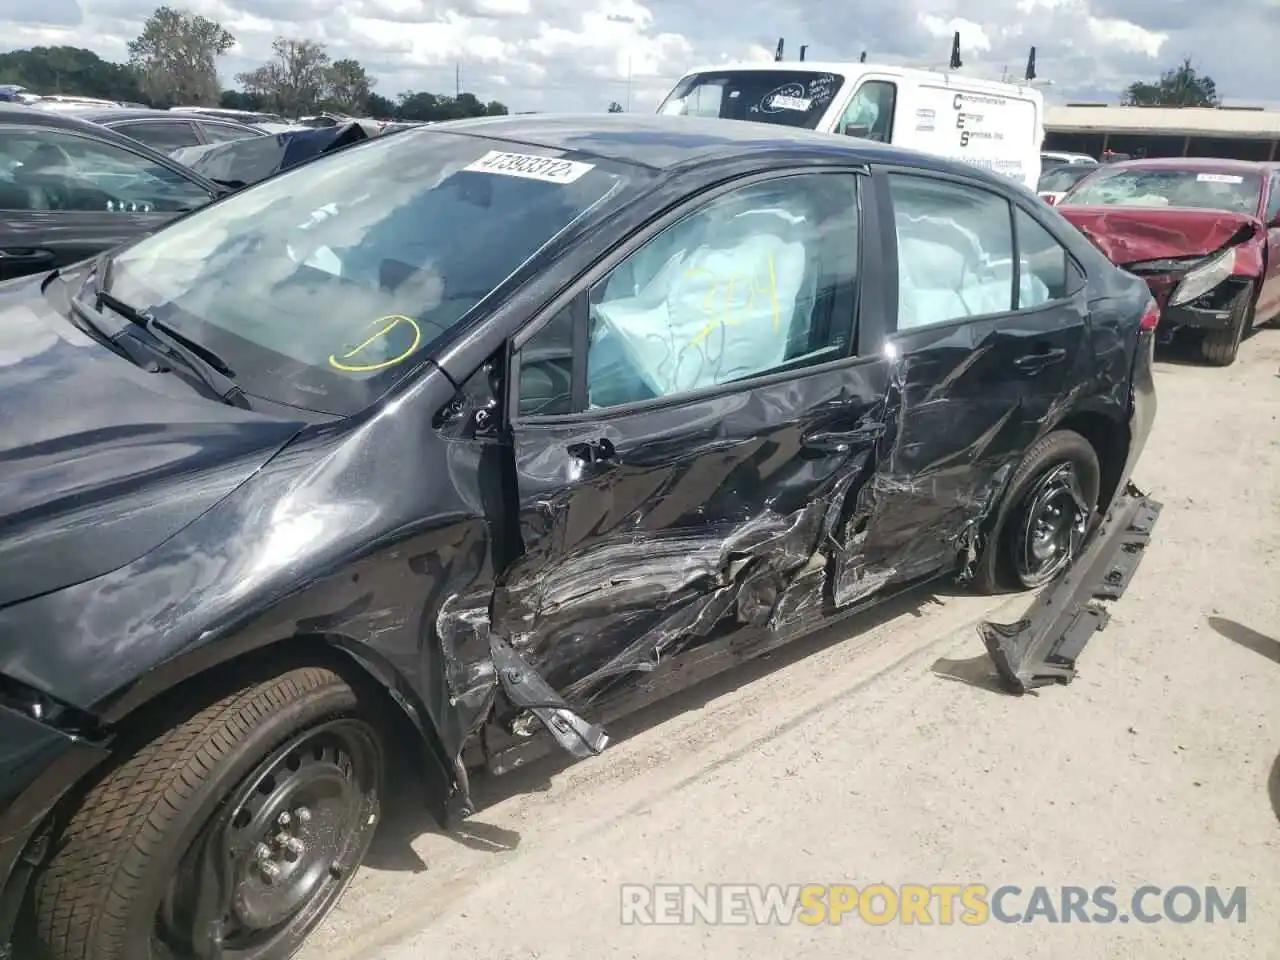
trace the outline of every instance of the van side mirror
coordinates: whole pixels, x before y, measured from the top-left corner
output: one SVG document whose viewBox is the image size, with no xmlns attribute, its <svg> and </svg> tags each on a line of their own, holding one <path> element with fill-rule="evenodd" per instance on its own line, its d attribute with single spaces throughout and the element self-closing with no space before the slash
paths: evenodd
<svg viewBox="0 0 1280 960">
<path fill-rule="evenodd" d="M 845 135 L 853 137 L 866 138 L 870 135 L 871 129 L 868 125 L 862 124 L 851 123 L 846 123 L 841 132 Z"/>
</svg>

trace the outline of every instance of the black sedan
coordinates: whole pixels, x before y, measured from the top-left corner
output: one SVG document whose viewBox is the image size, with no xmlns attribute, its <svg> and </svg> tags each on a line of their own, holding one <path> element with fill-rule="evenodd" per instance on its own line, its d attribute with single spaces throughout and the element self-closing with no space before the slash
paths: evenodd
<svg viewBox="0 0 1280 960">
<path fill-rule="evenodd" d="M 169 154 L 178 149 L 206 144 L 224 143 L 262 136 L 267 132 L 247 123 L 227 118 L 220 118 L 200 113 L 171 110 L 87 107 L 65 113 L 112 129 L 163 153 Z"/>
<path fill-rule="evenodd" d="M 1153 420 L 1152 299 L 1143 281 L 1120 272 L 1051 209 L 1009 181 L 957 164 L 879 144 L 744 123 L 623 115 L 454 121 L 367 141 L 251 186 L 89 265 L 0 286 L 0 525 L 0 881 L 0 915 L 30 934 L 17 954 L 62 959 L 288 956 L 333 905 L 371 843 L 389 766 L 421 770 L 427 804 L 446 825 L 472 812 L 468 777 L 479 767 L 498 773 L 556 744 L 580 759 L 606 747 L 604 723 L 677 686 L 829 624 L 911 586 L 957 575 L 983 592 L 1048 586 L 1024 623 L 984 627 L 990 651 L 1011 690 L 1067 679 L 1086 636 L 1106 619 L 1091 597 L 1120 594 L 1159 509 L 1128 482 Z"/>
<path fill-rule="evenodd" d="M 66 114 L 9 104 L 0 104 L 0 280 L 41 272 L 89 258 L 124 241 L 139 237 L 181 214 L 206 204 L 225 190 L 169 158 L 124 135 Z"/>
</svg>

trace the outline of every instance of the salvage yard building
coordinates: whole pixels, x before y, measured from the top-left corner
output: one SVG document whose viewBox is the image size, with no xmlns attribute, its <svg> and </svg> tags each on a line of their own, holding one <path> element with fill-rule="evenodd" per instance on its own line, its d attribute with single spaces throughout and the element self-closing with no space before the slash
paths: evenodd
<svg viewBox="0 0 1280 960">
<path fill-rule="evenodd" d="M 1097 157 L 1107 150 L 1136 157 L 1217 157 L 1261 161 L 1280 160 L 1280 111 L 1251 106 L 1191 107 L 1174 108 L 1121 106 L 1101 103 L 1069 103 L 1046 107 L 1044 149 L 1084 153 Z"/>
</svg>

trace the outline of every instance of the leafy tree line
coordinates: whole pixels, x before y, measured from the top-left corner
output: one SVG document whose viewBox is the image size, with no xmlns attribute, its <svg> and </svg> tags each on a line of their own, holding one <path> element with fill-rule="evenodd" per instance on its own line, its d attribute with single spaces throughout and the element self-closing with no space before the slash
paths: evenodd
<svg viewBox="0 0 1280 960">
<path fill-rule="evenodd" d="M 1186 58 L 1180 65 L 1163 73 L 1156 82 L 1134 82 L 1123 91 L 1122 104 L 1132 106 L 1173 107 L 1216 107 L 1222 103 L 1212 78 L 1197 71 L 1190 58 Z"/>
<path fill-rule="evenodd" d="M 472 92 L 451 96 L 406 90 L 393 99 L 375 92 L 376 81 L 356 59 L 332 59 L 323 44 L 308 40 L 276 39 L 271 59 L 255 69 L 235 76 L 241 89 L 222 89 L 216 63 L 237 41 L 219 22 L 176 8 L 161 6 L 148 18 L 139 36 L 128 44 L 128 64 L 107 62 L 91 50 L 67 46 L 34 48 L 0 54 L 0 83 L 16 83 L 38 94 L 67 93 L 156 106 L 213 106 L 274 112 L 294 118 L 323 110 L 387 119 L 430 121 L 509 113 L 501 102 L 482 103 Z"/>
</svg>

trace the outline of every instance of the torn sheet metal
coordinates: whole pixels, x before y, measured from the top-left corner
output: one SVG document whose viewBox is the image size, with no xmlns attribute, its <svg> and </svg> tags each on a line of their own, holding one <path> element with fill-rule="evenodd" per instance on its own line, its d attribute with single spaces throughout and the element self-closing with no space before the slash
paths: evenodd
<svg viewBox="0 0 1280 960">
<path fill-rule="evenodd" d="M 562 748 L 578 759 L 583 759 L 600 754 L 610 741 L 601 727 L 588 722 L 569 709 L 566 703 L 528 663 L 502 638 L 490 634 L 491 658 L 503 690 L 514 706 L 530 712 L 551 734 Z"/>
<path fill-rule="evenodd" d="M 762 387 L 744 396 L 707 399 L 703 408 L 652 409 L 589 424 L 523 425 L 516 430 L 514 460 L 520 503 L 518 527 L 522 551 L 509 566 L 494 597 L 492 631 L 574 709 L 595 709 L 626 695 L 668 659 L 727 637 L 758 637 L 762 649 L 808 632 L 892 585 L 953 572 L 974 546 L 1022 453 L 1071 392 L 1070 367 L 1031 386 L 1000 387 L 995 374 L 1011 346 L 993 325 L 976 324 L 923 334 L 911 355 Z M 497 720 L 509 732 L 527 728 L 527 715 L 517 704 L 498 702 Z M 491 666 L 474 664 L 471 696 L 494 687 Z M 591 443 L 612 453 L 602 460 L 579 461 L 565 452 Z"/>
<path fill-rule="evenodd" d="M 1130 484 L 1095 532 L 1083 554 L 1041 593 L 1023 618 L 1013 624 L 981 623 L 978 629 L 1005 687 L 1015 694 L 1023 694 L 1038 686 L 1069 683 L 1076 675 L 1076 661 L 1093 634 L 1107 626 L 1110 612 L 1097 600 L 1117 599 L 1124 593 L 1143 555 L 1163 506 Z"/>
</svg>

